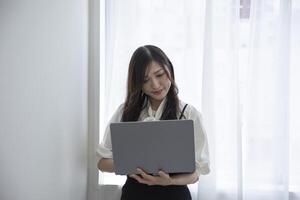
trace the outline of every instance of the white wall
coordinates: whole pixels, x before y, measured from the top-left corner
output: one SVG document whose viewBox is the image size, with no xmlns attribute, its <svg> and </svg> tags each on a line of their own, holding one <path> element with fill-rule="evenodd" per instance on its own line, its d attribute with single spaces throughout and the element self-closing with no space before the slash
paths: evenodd
<svg viewBox="0 0 300 200">
<path fill-rule="evenodd" d="M 57 0 L 0 0 L 0 7 L 0 200 L 81 200 L 86 199 L 87 176 L 87 33 L 87 0 L 67 0 L 63 1 Z"/>
</svg>

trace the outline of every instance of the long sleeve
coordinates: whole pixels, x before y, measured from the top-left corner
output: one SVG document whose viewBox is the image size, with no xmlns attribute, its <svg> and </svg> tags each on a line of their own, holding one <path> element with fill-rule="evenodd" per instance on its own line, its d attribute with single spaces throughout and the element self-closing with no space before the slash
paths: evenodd
<svg viewBox="0 0 300 200">
<path fill-rule="evenodd" d="M 196 169 L 198 176 L 207 174 L 210 172 L 209 159 L 209 154 L 207 136 L 205 130 L 203 126 L 201 114 L 192 106 L 190 106 L 190 110 L 188 118 L 193 120 L 194 122 L 194 131 L 195 149 Z"/>
<path fill-rule="evenodd" d="M 107 125 L 105 131 L 104 136 L 102 141 L 99 145 L 96 151 L 97 155 L 99 159 L 104 158 L 111 158 L 113 157 L 112 150 L 111 138 L 110 123 L 116 122 L 120 122 L 121 120 L 122 115 L 124 106 L 124 104 L 121 104 L 115 112 L 110 120 Z"/>
</svg>

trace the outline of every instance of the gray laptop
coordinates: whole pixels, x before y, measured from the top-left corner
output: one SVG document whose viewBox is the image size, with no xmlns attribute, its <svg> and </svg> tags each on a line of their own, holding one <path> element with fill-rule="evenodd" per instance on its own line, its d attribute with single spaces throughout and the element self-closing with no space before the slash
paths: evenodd
<svg viewBox="0 0 300 200">
<path fill-rule="evenodd" d="M 161 121 L 135 122 L 130 122 L 110 123 L 113 157 L 114 161 L 115 173 L 121 175 L 136 174 L 136 168 L 139 167 L 143 169 L 148 173 L 153 174 L 157 174 L 160 169 L 168 173 L 187 173 L 195 171 L 194 129 L 192 120 L 163 120 Z"/>
</svg>

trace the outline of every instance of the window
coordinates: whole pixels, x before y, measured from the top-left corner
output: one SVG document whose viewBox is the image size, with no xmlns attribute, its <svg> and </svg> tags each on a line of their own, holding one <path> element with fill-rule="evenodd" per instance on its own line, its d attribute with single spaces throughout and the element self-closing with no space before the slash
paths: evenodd
<svg viewBox="0 0 300 200">
<path fill-rule="evenodd" d="M 178 0 L 171 3 L 167 0 L 145 0 L 141 1 L 108 1 L 102 13 L 102 40 L 101 44 L 106 44 L 105 48 L 101 45 L 101 57 L 106 59 L 107 62 L 101 61 L 100 118 L 100 139 L 102 138 L 107 122 L 118 105 L 125 99 L 127 69 L 129 60 L 132 53 L 138 46 L 146 44 L 158 44 L 169 56 L 175 68 L 176 81 L 178 85 L 180 97 L 194 105 L 201 110 L 201 93 L 196 93 L 190 90 L 190 85 L 197 85 L 193 90 L 202 91 L 202 71 L 205 52 L 203 48 L 205 42 L 204 37 L 206 18 L 206 2 L 213 4 L 212 1 L 197 0 L 193 1 Z M 225 20 L 221 22 L 212 21 L 209 25 L 212 30 L 210 36 L 214 38 L 213 45 L 214 61 L 219 68 L 218 75 L 214 74 L 216 79 L 222 79 L 231 60 L 226 58 L 230 54 L 226 52 L 237 50 L 238 72 L 238 85 L 240 102 L 247 102 L 247 76 L 255 65 L 253 63 L 249 64 L 250 54 L 255 52 L 260 65 L 265 67 L 258 67 L 258 70 L 268 70 L 261 72 L 264 76 L 275 69 L 273 56 L 275 55 L 282 36 L 278 34 L 279 30 L 280 17 L 283 1 L 276 0 L 256 1 L 263 5 L 257 5 L 255 12 L 261 15 L 254 27 L 262 29 L 256 42 L 251 41 L 252 34 L 251 13 L 253 9 L 250 5 L 253 0 L 240 0 L 239 10 L 232 17 L 227 1 L 221 1 L 211 7 L 214 14 L 215 19 Z M 249 145 L 254 149 L 251 154 L 244 149 L 241 157 L 246 158 L 247 169 L 241 169 L 241 174 L 253 170 L 258 173 L 251 177 L 244 177 L 244 185 L 240 185 L 235 176 L 237 172 L 231 169 L 236 163 L 223 167 L 216 176 L 216 184 L 219 189 L 235 191 L 239 186 L 249 190 L 254 189 L 260 192 L 269 191 L 277 191 L 277 187 L 281 187 L 283 181 L 279 179 L 285 176 L 277 172 L 276 165 L 284 160 L 266 157 L 279 151 L 276 147 L 272 133 L 272 125 L 278 119 L 267 112 L 273 107 L 263 101 L 256 107 L 258 116 L 249 116 L 254 119 L 262 116 L 266 118 L 262 124 L 257 123 L 253 128 L 253 135 L 250 128 L 254 124 L 245 124 L 248 126 L 247 141 L 243 141 L 242 147 Z M 299 81 L 299 39 L 300 31 L 299 16 L 300 4 L 293 0 L 291 22 L 291 45 L 289 81 L 289 99 L 282 98 L 282 101 L 288 100 L 290 105 L 289 118 L 290 135 L 288 139 L 289 149 L 283 149 L 290 157 L 285 161 L 289 163 L 289 192 L 299 192 L 300 168 L 297 152 L 299 152 L 299 130 L 298 115 L 300 111 L 298 89 Z M 278 88 L 284 91 L 275 79 L 282 76 L 277 72 L 268 77 L 255 77 L 267 86 L 271 96 L 275 96 Z M 122 185 L 125 180 L 125 177 L 101 173 L 99 183 L 104 184 L 113 184 Z M 220 136 L 219 138 L 221 145 L 216 148 L 218 162 L 222 164 L 229 161 L 221 153 L 232 144 Z M 268 98 L 264 90 L 256 90 L 261 98 Z M 220 107 L 215 110 L 223 109 L 223 114 L 227 112 L 226 107 L 220 103 Z M 250 162 L 249 160 L 260 161 L 261 166 Z M 219 96 L 225 95 L 222 89 L 217 90 Z M 215 128 L 221 133 L 224 126 L 219 126 Z M 242 113 L 244 115 L 243 105 L 239 105 Z M 231 42 L 237 42 L 233 50 Z M 270 170 L 260 170 L 262 165 L 266 169 Z M 233 21 L 239 25 L 232 25 Z M 231 38 L 236 35 L 237 40 Z M 224 45 L 225 49 L 218 47 Z M 235 29 L 231 29 L 231 24 Z M 260 183 L 258 187 L 255 183 Z"/>
</svg>

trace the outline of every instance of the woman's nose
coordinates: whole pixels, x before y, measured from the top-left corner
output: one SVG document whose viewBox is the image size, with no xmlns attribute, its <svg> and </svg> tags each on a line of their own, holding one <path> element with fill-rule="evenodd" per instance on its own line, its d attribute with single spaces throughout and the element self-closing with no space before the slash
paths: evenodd
<svg viewBox="0 0 300 200">
<path fill-rule="evenodd" d="M 155 89 L 159 88 L 160 85 L 158 80 L 156 79 L 152 79 L 152 88 Z"/>
</svg>

